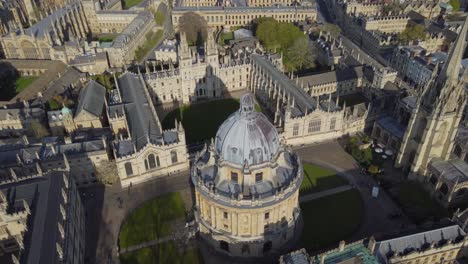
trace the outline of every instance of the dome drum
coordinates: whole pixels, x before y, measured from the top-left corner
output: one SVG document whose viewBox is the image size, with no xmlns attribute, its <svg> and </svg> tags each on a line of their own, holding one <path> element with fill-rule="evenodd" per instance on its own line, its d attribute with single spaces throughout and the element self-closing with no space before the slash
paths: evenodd
<svg viewBox="0 0 468 264">
<path fill-rule="evenodd" d="M 255 101 L 251 93 L 241 97 L 239 110 L 231 115 L 219 128 L 214 142 L 196 155 L 191 170 L 191 178 L 195 188 L 196 205 L 195 216 L 200 228 L 201 237 L 219 251 L 232 256 L 243 256 L 256 257 L 276 252 L 285 246 L 300 233 L 300 226 L 299 189 L 304 176 L 301 162 L 298 156 L 289 148 L 282 144 L 276 129 L 264 115 L 255 111 Z"/>
</svg>

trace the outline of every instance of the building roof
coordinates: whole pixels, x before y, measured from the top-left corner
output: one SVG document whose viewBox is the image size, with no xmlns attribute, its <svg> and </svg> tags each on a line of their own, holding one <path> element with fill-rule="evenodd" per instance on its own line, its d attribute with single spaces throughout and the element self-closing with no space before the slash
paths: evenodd
<svg viewBox="0 0 468 264">
<path fill-rule="evenodd" d="M 323 105 L 318 105 L 316 101 L 321 99 L 311 98 L 304 90 L 296 85 L 296 83 L 281 72 L 265 57 L 254 53 L 251 57 L 257 63 L 261 65 L 263 70 L 269 72 L 273 80 L 277 83 L 279 88 L 289 96 L 294 99 L 294 105 L 291 109 L 291 113 L 293 117 L 301 116 L 305 115 L 305 112 L 310 112 L 314 111 L 318 106 L 323 110 L 328 111 L 328 107 L 324 108 L 323 109 Z M 330 111 L 337 111 L 341 109 L 334 104 L 330 104 Z"/>
<path fill-rule="evenodd" d="M 125 110 L 129 127 L 131 140 L 131 144 L 122 143 L 126 141 L 119 142 L 118 153 L 124 154 L 133 152 L 133 145 L 139 150 L 149 143 L 156 144 L 158 145 L 163 143 L 162 131 L 160 123 L 148 94 L 142 77 L 138 74 L 126 72 L 118 78 L 118 84 L 122 100 Z"/>
<path fill-rule="evenodd" d="M 106 91 L 105 87 L 96 82 L 92 80 L 87 83 L 87 84 L 82 90 L 79 97 L 79 101 L 75 115 L 76 117 L 85 111 L 92 115 L 96 117 L 100 117 L 103 110 Z"/>
<path fill-rule="evenodd" d="M 253 165 L 268 162 L 278 153 L 280 146 L 279 136 L 275 127 L 270 122 L 264 114 L 255 111 L 255 103 L 252 94 L 244 94 L 240 100 L 240 109 L 231 115 L 219 128 L 216 135 L 215 146 L 216 153 L 225 160 L 235 164 L 242 165 L 248 162 L 249 165 Z"/>
<path fill-rule="evenodd" d="M 361 242 L 357 242 L 352 244 L 346 245 L 342 250 L 336 249 L 332 251 L 321 254 L 315 257 L 314 263 L 321 263 L 320 258 L 324 255 L 325 258 L 323 264 L 348 263 L 374 264 L 379 264 L 375 256 L 373 256 L 365 245 Z"/>
<path fill-rule="evenodd" d="M 468 180 L 468 164 L 462 160 L 458 159 L 443 160 L 439 158 L 433 158 L 430 162 L 429 166 L 433 168 L 438 172 L 439 172 L 441 177 L 452 182 L 458 181 L 460 182 Z"/>
<path fill-rule="evenodd" d="M 143 11 L 138 13 L 137 17 L 125 28 L 123 32 L 116 37 L 112 44 L 113 49 L 114 48 L 124 48 L 127 44 L 128 43 L 134 40 L 134 38 L 142 28 L 152 20 L 153 20 L 153 16 L 151 12 L 147 11 Z"/>
<path fill-rule="evenodd" d="M 49 172 L 44 176 L 31 178 L 23 181 L 0 185 L 0 189 L 5 195 L 8 201 L 11 201 L 13 206 L 21 206 L 23 199 L 28 204 L 31 210 L 31 220 L 28 221 L 28 229 L 24 240 L 25 250 L 20 257 L 20 263 L 57 263 L 61 262 L 58 256 L 55 244 L 59 244 L 64 249 L 64 241 L 61 237 L 58 226 L 60 222 L 63 226 L 65 232 L 69 232 L 66 228 L 66 221 L 61 217 L 60 208 L 62 203 L 65 207 L 65 202 L 61 192 L 65 185 L 64 176 L 68 172 L 57 171 Z"/>
<path fill-rule="evenodd" d="M 461 242 L 466 235 L 466 233 L 457 225 L 456 225 L 446 227 L 402 237 L 378 242 L 376 245 L 376 252 L 378 259 L 381 263 L 389 263 L 388 258 L 395 256 L 403 256 L 418 251 L 418 252 L 426 250 L 434 246 L 437 248 L 445 245 L 449 242 L 456 243 Z"/>
<path fill-rule="evenodd" d="M 81 9 L 81 1 L 74 1 L 69 3 L 63 7 L 57 10 L 43 19 L 38 22 L 34 24 L 29 28 L 25 29 L 25 34 L 34 36 L 35 37 L 42 37 L 46 34 L 50 34 L 54 32 L 52 24 L 57 21 L 61 20 L 61 19 L 66 17 L 73 9 Z"/>
<path fill-rule="evenodd" d="M 280 257 L 280 264 L 308 264 L 310 263 L 309 258 L 310 260 L 310 257 L 305 249 L 301 249 L 301 250 L 294 251 Z"/>
<path fill-rule="evenodd" d="M 400 139 L 404 139 L 403 138 L 406 128 L 399 123 L 396 120 L 389 116 L 386 116 L 379 118 L 376 122 L 383 128 L 390 133 Z"/>
<path fill-rule="evenodd" d="M 363 74 L 363 66 L 358 66 L 344 69 L 339 69 L 335 71 L 330 71 L 323 73 L 303 76 L 299 77 L 299 82 L 302 83 L 302 81 L 305 85 L 314 86 L 331 83 L 336 82 L 346 81 L 354 79 L 362 78 Z"/>
</svg>

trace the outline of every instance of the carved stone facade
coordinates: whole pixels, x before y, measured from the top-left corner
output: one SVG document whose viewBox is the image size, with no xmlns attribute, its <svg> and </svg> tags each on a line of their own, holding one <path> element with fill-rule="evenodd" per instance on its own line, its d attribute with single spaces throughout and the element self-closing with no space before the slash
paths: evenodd
<svg viewBox="0 0 468 264">
<path fill-rule="evenodd" d="M 241 97 L 241 109 L 229 117 L 220 127 L 217 133 L 214 145 L 208 146 L 196 156 L 191 172 L 192 181 L 195 186 L 196 200 L 196 219 L 199 224 L 201 235 L 213 248 L 232 256 L 260 257 L 272 253 L 277 253 L 286 246 L 300 232 L 298 224 L 300 213 L 298 198 L 299 188 L 303 178 L 303 171 L 301 163 L 298 157 L 281 142 L 275 128 L 264 115 L 254 110 L 254 100 L 252 95 L 248 94 Z"/>
<path fill-rule="evenodd" d="M 125 187 L 159 177 L 165 176 L 182 171 L 188 170 L 189 163 L 185 139 L 185 133 L 181 124 L 177 124 L 174 129 L 163 131 L 147 87 L 141 74 L 126 72 L 116 80 L 117 89 L 111 94 L 108 110 L 109 122 L 117 139 L 114 142 L 114 155 L 121 184 Z"/>
</svg>

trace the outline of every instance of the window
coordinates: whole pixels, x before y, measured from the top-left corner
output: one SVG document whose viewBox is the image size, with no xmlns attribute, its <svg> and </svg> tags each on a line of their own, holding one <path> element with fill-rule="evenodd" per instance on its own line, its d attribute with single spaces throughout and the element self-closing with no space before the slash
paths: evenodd
<svg viewBox="0 0 468 264">
<path fill-rule="evenodd" d="M 231 181 L 236 182 L 238 182 L 238 173 L 234 172 L 231 172 Z"/>
<path fill-rule="evenodd" d="M 336 118 L 332 118 L 330 122 L 330 130 L 334 130 L 336 125 Z"/>
<path fill-rule="evenodd" d="M 264 215 L 265 220 L 268 220 L 269 218 L 269 212 L 265 213 L 265 217 Z"/>
<path fill-rule="evenodd" d="M 177 153 L 176 151 L 171 151 L 171 161 L 173 164 L 178 162 Z"/>
<path fill-rule="evenodd" d="M 299 124 L 294 124 L 293 131 L 293 136 L 298 136 L 299 134 Z"/>
<path fill-rule="evenodd" d="M 269 227 L 269 224 L 265 224 L 264 227 L 264 232 L 268 231 Z"/>
<path fill-rule="evenodd" d="M 257 182 L 261 182 L 263 179 L 263 174 L 261 171 L 260 173 L 256 173 L 255 176 L 255 181 Z"/>
<path fill-rule="evenodd" d="M 321 127 L 321 120 L 319 119 L 314 119 L 316 120 L 312 120 L 309 122 L 309 126 L 308 131 L 310 133 L 312 133 L 320 131 Z"/>
<path fill-rule="evenodd" d="M 133 174 L 132 166 L 130 162 L 128 162 L 124 164 L 127 176 L 132 176 Z"/>
<path fill-rule="evenodd" d="M 151 169 L 156 167 L 156 163 L 154 154 L 150 154 L 149 156 L 148 154 L 148 158 L 149 168 Z"/>
<path fill-rule="evenodd" d="M 223 212 L 223 215 L 224 219 L 228 219 L 228 213 L 227 212 Z"/>
</svg>

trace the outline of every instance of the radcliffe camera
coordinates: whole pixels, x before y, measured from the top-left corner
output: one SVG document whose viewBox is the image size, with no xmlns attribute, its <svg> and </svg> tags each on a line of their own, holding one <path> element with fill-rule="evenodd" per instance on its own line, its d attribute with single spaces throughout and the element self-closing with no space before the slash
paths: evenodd
<svg viewBox="0 0 468 264">
<path fill-rule="evenodd" d="M 55 0 L 0 0 L 0 264 L 468 264 L 468 2 L 464 0 Z"/>
</svg>

